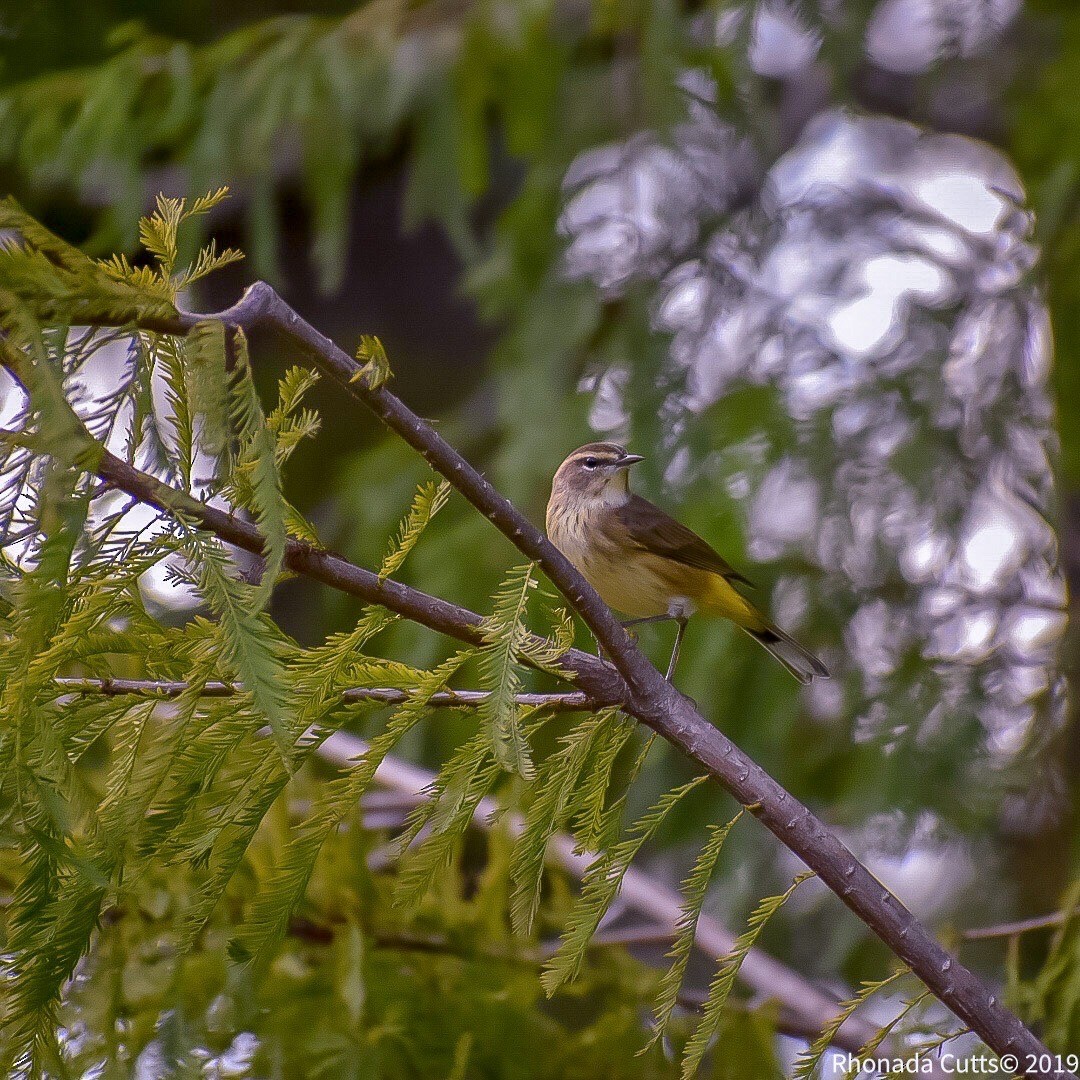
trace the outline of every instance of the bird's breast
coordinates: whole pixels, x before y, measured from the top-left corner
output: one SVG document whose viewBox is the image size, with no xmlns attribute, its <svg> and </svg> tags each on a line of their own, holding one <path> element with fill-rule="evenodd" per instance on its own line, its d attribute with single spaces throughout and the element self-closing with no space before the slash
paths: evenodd
<svg viewBox="0 0 1080 1080">
<path fill-rule="evenodd" d="M 588 507 L 562 508 L 549 506 L 546 525 L 549 538 L 599 594 L 608 606 L 631 617 L 642 618 L 669 613 L 673 599 L 680 595 L 679 583 L 672 581 L 670 560 L 658 559 L 631 542 L 625 528 L 608 508 L 593 509 Z"/>
</svg>

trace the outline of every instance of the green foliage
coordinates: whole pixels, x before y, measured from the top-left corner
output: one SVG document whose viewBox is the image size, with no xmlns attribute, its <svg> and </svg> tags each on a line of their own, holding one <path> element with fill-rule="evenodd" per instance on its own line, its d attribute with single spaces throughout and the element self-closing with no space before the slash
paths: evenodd
<svg viewBox="0 0 1080 1080">
<path fill-rule="evenodd" d="M 380 340 L 372 335 L 363 335 L 355 356 L 362 366 L 352 380 L 363 379 L 370 390 L 375 390 L 388 381 L 392 374 L 386 352 Z"/>
<path fill-rule="evenodd" d="M 229 446 L 236 446 L 235 459 L 224 492 L 231 504 L 251 512 L 264 539 L 262 578 L 261 586 L 255 590 L 252 602 L 255 608 L 262 608 L 269 599 L 283 564 L 287 534 L 284 499 L 281 490 L 277 434 L 266 421 L 253 381 L 245 334 L 238 329 L 233 336 L 230 351 L 233 362 L 229 386 L 230 415 L 234 431 Z"/>
<path fill-rule="evenodd" d="M 471 824 L 482 800 L 488 795 L 500 774 L 500 766 L 493 759 L 488 733 L 482 730 L 465 742 L 440 771 L 427 800 L 412 813 L 396 847 L 404 853 L 397 901 L 407 907 L 415 907 L 427 894 L 439 874 L 445 872 Z M 423 842 L 409 850 L 426 831 Z"/>
<path fill-rule="evenodd" d="M 496 762 L 502 768 L 528 780 L 533 779 L 534 771 L 529 747 L 522 728 L 521 710 L 515 698 L 521 688 L 520 663 L 525 660 L 537 667 L 557 671 L 558 660 L 572 643 L 572 627 L 564 612 L 560 615 L 551 640 L 541 639 L 530 633 L 525 621 L 531 595 L 538 587 L 534 564 L 514 568 L 493 598 L 494 608 L 483 627 L 484 645 L 479 656 L 479 672 L 482 684 L 490 692 L 479 712 L 489 731 Z"/>
<path fill-rule="evenodd" d="M 415 495 L 411 509 L 402 524 L 395 540 L 380 568 L 379 575 L 383 579 L 394 574 L 400 567 L 432 519 L 446 503 L 450 492 L 450 486 L 447 481 L 443 480 L 437 483 L 433 482 L 422 485 Z"/>
<path fill-rule="evenodd" d="M 762 899 L 748 919 L 747 929 L 738 937 L 730 954 L 722 959 L 711 983 L 701 1017 L 685 1048 L 682 1066 L 683 1080 L 688 1080 L 695 1075 L 713 1039 L 720 1027 L 725 1007 L 741 964 L 767 924 L 786 902 L 801 883 L 814 875 L 809 871 L 797 876 L 790 887 L 784 893 Z"/>
<path fill-rule="evenodd" d="M 661 1056 L 634 1057 L 641 1038 L 639 1017 L 655 985 L 654 973 L 619 951 L 601 950 L 588 959 L 573 1009 L 544 1009 L 532 941 L 514 941 L 499 914 L 501 884 L 496 874 L 471 887 L 467 868 L 456 863 L 447 874 L 436 903 L 409 920 L 391 902 L 397 883 L 393 869 L 368 865 L 381 837 L 368 831 L 355 807 L 322 850 L 318 883 L 259 984 L 230 968 L 221 946 L 274 847 L 274 829 L 261 830 L 251 849 L 251 871 L 237 879 L 192 951 L 180 950 L 184 910 L 193 890 L 190 873 L 154 871 L 104 918 L 93 950 L 60 1013 L 61 1023 L 83 1022 L 85 1034 L 68 1048 L 67 1068 L 77 1074 L 102 1065 L 114 1075 L 131 1075 L 140 1052 L 151 1047 L 143 1063 L 172 1058 L 174 1075 L 249 1059 L 248 1074 L 288 1078 L 447 1077 L 465 1060 L 464 1075 L 529 1076 L 549 1080 L 605 1075 L 632 1080 L 670 1080 L 671 1069 Z M 756 1026 L 768 1044 L 771 1016 L 737 1010 L 726 1027 L 727 1048 L 744 1047 L 749 1065 L 762 1065 L 761 1050 L 745 1038 Z M 310 776 L 298 779 L 297 803 L 321 782 Z M 703 1075 L 718 1078 L 733 1075 L 719 1064 Z M 498 863 L 497 840 L 488 855 Z M 0 875 L 6 877 L 10 864 L 1 862 Z"/>
<path fill-rule="evenodd" d="M 882 980 L 864 982 L 857 993 L 842 1004 L 836 1015 L 822 1031 L 796 1063 L 792 1080 L 809 1080 L 817 1069 L 837 1033 L 846 1021 L 872 996 L 904 976 L 909 970 L 903 966 Z"/>
<path fill-rule="evenodd" d="M 581 899 L 571 914 L 559 949 L 546 966 L 542 978 L 545 990 L 551 995 L 579 973 L 590 941 L 612 901 L 631 862 L 678 802 L 707 778 L 701 776 L 663 795 L 630 829 L 626 837 L 606 851 L 600 853 L 583 879 Z"/>
<path fill-rule="evenodd" d="M 488 727 L 498 765 L 528 780 L 533 777 L 533 767 L 527 742 L 521 727 L 520 714 L 515 697 L 521 686 L 517 663 L 520 644 L 528 632 L 523 622 L 530 591 L 537 586 L 533 564 L 513 570 L 494 598 L 494 610 L 485 625 L 485 647 L 481 655 L 481 680 L 490 693 L 482 711 L 482 717 Z"/>
<path fill-rule="evenodd" d="M 304 889 L 322 842 L 353 806 L 397 737 L 424 717 L 427 696 L 440 689 L 468 656 L 468 651 L 428 673 L 362 654 L 363 645 L 393 619 L 381 610 L 368 613 L 353 630 L 309 651 L 297 648 L 262 611 L 279 576 L 288 530 L 297 524 L 282 496 L 279 468 L 303 439 L 318 432 L 318 418 L 301 403 L 314 378 L 294 368 L 280 383 L 278 405 L 267 417 L 256 394 L 244 336 L 207 323 L 185 338 L 131 329 L 131 362 L 120 391 L 107 395 L 103 409 L 120 410 L 131 401 L 133 428 L 124 441 L 129 461 L 150 452 L 160 471 L 181 484 L 151 532 L 127 521 L 85 477 L 101 453 L 91 432 L 66 397 L 66 378 L 113 338 L 94 344 L 53 329 L 54 321 L 71 317 L 155 321 L 170 310 L 176 287 L 222 260 L 206 253 L 190 270 L 176 269 L 179 226 L 220 199 L 219 193 L 186 209 L 182 200 L 162 200 L 141 231 L 155 266 L 134 270 L 122 260 L 109 264 L 108 273 L 7 205 L 7 223 L 18 227 L 22 244 L 5 248 L 11 275 L 28 266 L 19 288 L 4 293 L 5 363 L 19 374 L 29 395 L 23 431 L 2 464 L 7 504 L 31 520 L 24 563 L 5 561 L 2 667 L 0 770 L 5 778 L 6 812 L 25 864 L 12 893 L 6 936 L 15 978 L 4 1011 L 8 1064 L 32 1071 L 55 1066 L 61 1054 L 55 1038 L 60 992 L 90 942 L 105 904 L 119 904 L 165 863 L 190 867 L 192 888 L 176 930 L 183 951 L 192 950 L 296 769 L 346 715 L 340 692 L 357 684 L 402 687 L 414 691 L 363 764 L 327 788 L 314 813 L 287 848 L 235 937 L 234 954 L 262 961 L 275 948 Z M 183 502 L 196 483 L 197 450 L 214 451 L 212 480 L 199 482 L 201 497 L 218 496 L 255 519 L 266 541 L 258 583 L 245 580 L 221 542 L 190 525 Z M 185 679 L 189 686 L 166 711 L 158 701 L 64 696 L 54 678 L 84 670 L 106 679 L 120 671 L 152 679 Z M 156 621 L 139 586 L 144 574 L 162 562 L 172 583 L 194 588 L 213 616 L 169 628 Z M 399 566 L 445 499 L 445 488 L 422 491 L 387 557 L 386 572 Z M 225 703 L 201 696 L 210 680 L 240 683 L 239 697 Z M 167 415 L 154 409 L 150 384 L 159 372 L 166 388 Z M 274 743 L 254 737 L 265 724 Z"/>
<path fill-rule="evenodd" d="M 1026 1019 L 1044 1028 L 1047 1045 L 1061 1052 L 1080 1044 L 1080 929 L 1080 879 L 1071 884 L 1062 897 L 1059 909 L 1066 917 L 1050 936 L 1044 961 L 1029 980 L 1013 979 L 1010 996 Z"/>
<path fill-rule="evenodd" d="M 0 202 L 0 229 L 7 235 L 0 248 L 0 308 L 3 312 L 5 329 L 12 334 L 20 321 L 29 315 L 59 325 L 76 325 L 97 319 L 106 323 L 134 318 L 168 318 L 175 313 L 171 298 L 160 295 L 157 289 L 148 290 L 112 265 L 99 263 L 54 235 L 28 214 L 10 196 Z"/>
<path fill-rule="evenodd" d="M 656 1024 L 648 1046 L 663 1038 L 671 1022 L 693 948 L 696 929 L 710 881 L 714 873 L 728 834 L 742 816 L 742 810 L 726 824 L 710 826 L 708 839 L 702 848 L 692 869 L 682 886 L 685 902 L 676 930 L 676 936 L 669 954 L 672 964 L 664 974 L 659 987 L 655 1012 Z"/>
<path fill-rule="evenodd" d="M 513 885 L 511 897 L 511 920 L 517 932 L 524 935 L 531 933 L 540 903 L 547 845 L 553 833 L 566 827 L 577 814 L 605 799 L 610 779 L 609 771 L 588 768 L 589 763 L 595 761 L 599 746 L 622 746 L 623 742 L 611 737 L 612 731 L 629 733 L 630 723 L 616 710 L 603 710 L 585 717 L 562 737 L 560 747 L 547 757 L 540 768 L 510 863 L 510 874 Z"/>
<path fill-rule="evenodd" d="M 463 507 L 451 507 L 419 546 L 440 492 L 422 487 L 381 572 L 415 574 L 436 591 L 492 613 L 481 657 L 448 660 L 455 673 L 478 669 L 492 696 L 482 718 L 416 707 L 431 686 L 446 685 L 445 644 L 393 626 L 394 617 L 295 589 L 300 602 L 275 600 L 276 617 L 304 610 L 312 647 L 297 646 L 262 613 L 278 580 L 286 534 L 316 543 L 315 529 L 282 496 L 280 469 L 320 422 L 301 402 L 314 377 L 301 367 L 285 374 L 274 410 L 263 413 L 243 348 L 214 323 L 181 338 L 149 331 L 111 339 L 130 342 L 129 365 L 91 432 L 131 407 L 135 419 L 123 453 L 199 499 L 218 498 L 259 521 L 269 543 L 264 567 L 241 570 L 214 541 L 165 515 L 141 533 L 83 479 L 85 435 L 61 401 L 108 339 L 67 329 L 83 320 L 171 319 L 177 291 L 238 256 L 209 247 L 185 268 L 212 202 L 163 199 L 139 229 L 148 170 L 164 166 L 205 185 L 235 181 L 257 273 L 279 274 L 279 191 L 296 192 L 310 216 L 314 261 L 325 285 L 341 283 L 351 191 L 360 164 L 404 163 L 406 224 L 440 223 L 466 263 L 465 287 L 499 334 L 488 362 L 494 408 L 472 409 L 454 433 L 508 494 L 538 512 L 552 467 L 587 431 L 574 388 L 594 370 L 659 347 L 635 298 L 616 308 L 560 280 L 555 222 L 564 168 L 578 151 L 673 118 L 673 74 L 701 62 L 747 113 L 753 145 L 767 161 L 779 135 L 750 92 L 735 98 L 728 56 L 687 32 L 703 12 L 670 3 L 594 5 L 573 13 L 547 1 L 518 5 L 368 4 L 342 17 L 284 15 L 240 25 L 203 45 L 134 25 L 116 29 L 105 57 L 0 91 L 0 158 L 37 206 L 66 213 L 72 192 L 94 207 L 90 252 L 143 241 L 149 255 L 94 262 L 6 203 L 0 225 L 17 235 L 0 253 L 1 344 L 34 357 L 24 445 L 11 445 L 0 473 L 0 534 L 30 527 L 39 563 L 0 562 L 0 776 L 17 869 L 5 951 L 40 956 L 22 999 L 18 1042 L 52 1064 L 58 987 L 89 941 L 93 912 L 108 913 L 87 960 L 89 983 L 68 988 L 64 1016 L 85 1020 L 119 1075 L 160 1028 L 177 1074 L 203 1068 L 198 1050 L 227 1050 L 227 1031 L 259 1032 L 259 1075 L 515 1075 L 525 1058 L 536 1076 L 672 1076 L 660 1053 L 633 1060 L 653 992 L 678 1037 L 677 976 L 717 858 L 729 909 L 752 900 L 768 867 L 753 830 L 712 831 L 685 883 L 687 901 L 670 969 L 659 987 L 623 955 L 583 955 L 582 983 L 541 1004 L 524 936 L 561 929 L 568 884 L 543 865 L 551 832 L 569 828 L 581 849 L 611 851 L 627 814 L 686 776 L 617 712 L 578 718 L 550 744 L 547 720 L 515 705 L 514 691 L 532 685 L 524 661 L 551 666 L 570 633 L 565 622 L 534 648 L 513 576 L 486 607 L 505 558 Z M 816 726 L 720 632 L 690 632 L 686 690 L 794 789 L 845 814 L 867 795 L 852 777 L 871 774 L 882 804 L 914 790 L 901 753 L 863 766 L 846 730 Z M 1066 44 L 1049 81 L 1024 78 L 1011 138 L 1053 239 L 1051 283 L 1066 403 L 1075 295 L 1071 93 L 1076 16 L 1057 0 L 1035 5 L 1062 20 Z M 371 725 L 384 744 L 446 764 L 427 803 L 409 820 L 402 869 L 371 876 L 362 863 L 375 838 L 359 828 L 350 799 L 370 787 L 368 758 L 329 785 L 307 763 L 322 737 L 341 725 Z M 314 520 L 339 525 L 341 544 L 369 544 L 375 566 L 419 472 L 393 470 L 328 469 L 325 446 L 301 482 Z M 770 1076 L 775 1015 L 714 1006 L 715 1075 Z M 1061 1046 L 1075 1045 L 1075 928 L 1064 930 L 1042 982 L 1016 978 L 1017 993 Z M 192 689 L 153 713 L 125 701 L 57 696 L 50 679 L 58 673 L 187 679 Z M 717 473 L 701 477 L 684 508 L 693 524 L 737 557 L 743 539 Z M 487 792 L 522 814 L 523 830 L 509 853 L 492 841 L 482 871 L 469 862 L 469 820 Z M 213 621 L 160 610 L 133 569 L 166 560 L 202 593 Z M 771 404 L 737 399 L 715 409 L 702 433 L 714 461 L 758 431 Z M 859 39 L 870 4 L 836 27 L 802 5 L 841 88 L 858 83 L 836 58 L 844 36 Z M 632 389 L 635 441 L 660 446 L 657 388 L 644 364 Z M 387 722 L 339 699 L 348 686 L 392 686 L 415 696 Z M 380 946 L 377 925 L 435 937 L 459 956 Z M 860 978 L 881 956 L 855 948 L 821 959 L 822 973 Z M 691 796 L 671 816 L 679 841 L 715 814 Z M 390 371 L 378 339 L 363 339 L 359 354 L 374 385 Z M 329 943 L 306 943 L 290 922 L 299 907 L 332 932 Z M 245 694 L 223 701 L 199 697 L 202 682 L 240 677 Z M 1077 457 L 1067 410 L 1063 430 L 1069 460 Z M 659 465 L 641 481 L 662 495 Z M 159 933 L 169 960 L 146 955 Z M 322 472 L 355 489 L 326 491 Z M 265 1012 L 237 1004 L 258 991 Z M 278 746 L 252 736 L 270 724 Z M 573 993 L 574 1017 L 555 1011 Z M 34 492 L 16 509 L 9 492 Z"/>
<path fill-rule="evenodd" d="M 297 734 L 289 706 L 284 677 L 284 659 L 289 646 L 280 637 L 271 621 L 262 617 L 258 611 L 262 590 L 237 579 L 227 553 L 218 540 L 192 530 L 180 550 L 197 570 L 195 581 L 201 595 L 218 619 L 216 627 L 219 638 L 220 657 L 228 675 L 239 680 L 258 715 L 266 719 L 283 754 L 287 756 Z M 182 581 L 184 575 L 177 571 L 175 576 Z"/>
</svg>

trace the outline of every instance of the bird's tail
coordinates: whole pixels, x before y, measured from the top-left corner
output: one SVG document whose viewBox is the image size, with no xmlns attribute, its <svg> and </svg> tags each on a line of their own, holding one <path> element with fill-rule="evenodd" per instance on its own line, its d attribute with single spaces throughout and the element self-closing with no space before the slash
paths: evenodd
<svg viewBox="0 0 1080 1080">
<path fill-rule="evenodd" d="M 829 678 L 829 672 L 823 663 L 786 633 L 774 625 L 768 624 L 762 629 L 745 628 L 748 634 L 761 644 L 774 658 L 802 684 L 806 684 L 815 678 Z"/>
</svg>

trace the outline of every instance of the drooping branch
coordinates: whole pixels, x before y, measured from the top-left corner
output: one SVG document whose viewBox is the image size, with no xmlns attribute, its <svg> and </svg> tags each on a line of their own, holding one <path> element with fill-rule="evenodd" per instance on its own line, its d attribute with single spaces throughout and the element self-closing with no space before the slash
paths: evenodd
<svg viewBox="0 0 1080 1080">
<path fill-rule="evenodd" d="M 274 327 L 295 345 L 323 372 L 369 409 L 418 452 L 527 556 L 536 561 L 597 638 L 627 685 L 625 709 L 698 763 L 802 860 L 932 991 L 999 1054 L 1016 1054 L 1030 1076 L 1072 1075 L 1055 1070 L 1044 1046 L 973 972 L 961 964 L 808 808 L 804 806 L 703 717 L 692 702 L 664 680 L 589 585 L 545 536 L 433 429 L 339 347 L 300 317 L 272 288 L 261 282 L 252 285 L 236 305 L 214 316 L 178 315 L 177 328 L 184 330 L 209 317 L 234 328 Z"/>
<path fill-rule="evenodd" d="M 959 962 L 805 805 L 798 801 L 700 714 L 693 702 L 670 685 L 640 651 L 596 593 L 549 541 L 430 426 L 334 343 L 301 318 L 267 284 L 255 283 L 238 303 L 223 312 L 149 320 L 139 325 L 165 333 L 184 334 L 200 322 L 216 320 L 233 329 L 273 328 L 283 334 L 325 374 L 373 412 L 438 470 L 526 556 L 536 561 L 599 640 L 613 664 L 572 649 L 562 664 L 599 704 L 618 704 L 701 766 L 810 868 L 940 999 L 997 1053 L 1017 1055 L 1027 1076 L 1073 1076 L 1056 1068 L 1045 1047 L 974 973 Z M 330 584 L 334 578 L 346 591 L 388 607 L 449 635 L 475 641 L 479 636 L 479 616 L 346 563 L 343 559 L 295 542 L 286 550 L 286 566 Z M 161 509 L 177 509 L 174 491 L 110 455 L 102 457 L 97 474 Z M 246 550 L 262 552 L 258 532 L 221 511 L 205 506 L 199 523 Z"/>
</svg>

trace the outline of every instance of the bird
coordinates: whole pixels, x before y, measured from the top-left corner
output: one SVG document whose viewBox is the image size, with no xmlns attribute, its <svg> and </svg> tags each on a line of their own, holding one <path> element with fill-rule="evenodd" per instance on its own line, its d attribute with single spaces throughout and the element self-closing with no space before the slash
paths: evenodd
<svg viewBox="0 0 1080 1080">
<path fill-rule="evenodd" d="M 802 684 L 830 676 L 824 664 L 759 611 L 737 588 L 751 583 L 731 566 L 705 540 L 652 503 L 629 490 L 629 469 L 645 459 L 615 442 L 591 442 L 571 452 L 556 471 L 546 512 L 546 531 L 550 541 L 584 577 L 610 608 L 629 617 L 622 626 L 676 620 L 678 629 L 666 676 L 670 682 L 674 674 L 687 622 L 696 613 L 727 618 L 757 641 Z"/>
</svg>

